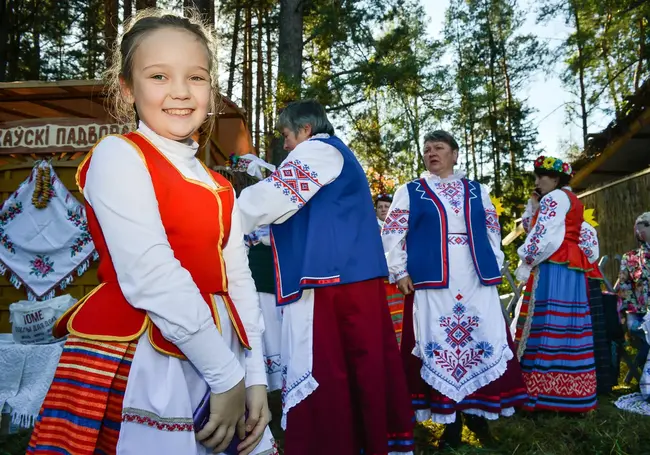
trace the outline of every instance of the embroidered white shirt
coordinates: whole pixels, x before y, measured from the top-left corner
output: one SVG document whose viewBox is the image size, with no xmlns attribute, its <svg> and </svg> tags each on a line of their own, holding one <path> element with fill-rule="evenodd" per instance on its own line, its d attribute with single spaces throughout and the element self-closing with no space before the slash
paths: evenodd
<svg viewBox="0 0 650 455">
<path fill-rule="evenodd" d="M 343 166 L 343 155 L 334 147 L 319 140 L 307 140 L 297 145 L 277 169 L 267 178 L 242 190 L 237 202 L 243 217 L 243 229 L 245 233 L 251 233 L 261 226 L 274 223 L 280 224 L 288 219 L 307 203 L 321 188 L 335 180 L 341 173 Z M 313 135 L 313 139 L 330 137 L 325 134 Z"/>
<path fill-rule="evenodd" d="M 410 200 L 407 185 L 402 185 L 396 192 L 382 229 L 382 239 L 387 258 L 391 283 L 395 282 L 408 275 L 407 268 L 407 262 L 408 254 L 406 246 L 406 237 L 408 233 L 408 223 L 410 211 Z M 463 207 L 464 203 L 464 190 L 461 180 L 466 175 L 461 171 L 443 179 L 426 171 L 422 176 L 440 199 L 446 200 L 447 214 L 449 221 L 450 234 L 466 234 L 465 220 Z M 504 255 L 501 249 L 501 235 L 497 214 L 486 187 L 481 184 L 481 195 L 486 217 L 486 224 L 489 241 L 497 260 L 497 264 L 500 269 L 503 265 Z"/>
</svg>

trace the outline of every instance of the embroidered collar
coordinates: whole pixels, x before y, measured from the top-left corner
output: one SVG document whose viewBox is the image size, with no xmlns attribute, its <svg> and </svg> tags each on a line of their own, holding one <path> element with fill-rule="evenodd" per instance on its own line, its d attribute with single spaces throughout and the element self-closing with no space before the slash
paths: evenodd
<svg viewBox="0 0 650 455">
<path fill-rule="evenodd" d="M 462 171 L 457 171 L 447 177 L 442 178 L 428 171 L 424 171 L 420 176 L 421 177 L 432 183 L 447 183 L 463 179 L 467 175 Z"/>
</svg>

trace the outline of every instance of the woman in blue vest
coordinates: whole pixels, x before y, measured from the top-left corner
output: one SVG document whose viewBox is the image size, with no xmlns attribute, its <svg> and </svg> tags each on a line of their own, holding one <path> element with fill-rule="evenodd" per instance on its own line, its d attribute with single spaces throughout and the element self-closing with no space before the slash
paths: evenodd
<svg viewBox="0 0 650 455">
<path fill-rule="evenodd" d="M 465 414 L 465 422 L 485 443 L 491 439 L 486 420 L 510 415 L 527 399 L 526 390 L 501 309 L 497 286 L 501 281 L 501 268 L 504 256 L 500 248 L 500 228 L 496 212 L 486 188 L 476 181 L 468 180 L 462 172 L 453 170 L 458 158 L 458 144 L 451 135 L 443 131 L 435 131 L 425 136 L 423 157 L 428 170 L 421 177 L 404 185 L 397 190 L 382 231 L 384 249 L 387 254 L 390 277 L 407 296 L 405 305 L 402 354 L 417 421 L 429 420 L 447 425 L 442 443 L 453 447 L 460 444 L 462 425 L 460 410 Z"/>
<path fill-rule="evenodd" d="M 282 425 L 286 428 L 284 454 L 289 455 L 351 455 L 368 454 L 413 455 L 413 424 L 406 383 L 401 367 L 398 348 L 388 309 L 383 281 L 388 273 L 372 199 L 364 171 L 352 151 L 336 136 L 323 107 L 315 101 L 300 101 L 288 105 L 279 116 L 279 128 L 284 138 L 284 148 L 290 152 L 284 162 L 266 179 L 243 190 L 238 200 L 245 232 L 253 232 L 258 226 L 269 225 L 275 271 L 277 304 L 283 308 L 281 349 L 283 414 Z"/>
</svg>

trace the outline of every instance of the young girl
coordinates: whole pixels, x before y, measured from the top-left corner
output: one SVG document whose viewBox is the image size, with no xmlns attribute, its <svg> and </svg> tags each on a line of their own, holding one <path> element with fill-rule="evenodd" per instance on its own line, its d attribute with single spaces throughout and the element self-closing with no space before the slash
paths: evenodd
<svg viewBox="0 0 650 455">
<path fill-rule="evenodd" d="M 263 321 L 246 257 L 241 221 L 232 187 L 224 178 L 209 170 L 195 157 L 198 145 L 191 139 L 213 110 L 216 95 L 215 60 L 210 36 L 198 21 L 152 10 L 137 16 L 127 27 L 113 58 L 109 87 L 122 122 L 134 115 L 139 127 L 133 134 L 103 137 L 79 167 L 76 180 L 86 201 L 88 227 L 100 256 L 98 275 L 102 283 L 60 319 L 56 329 L 58 336 L 70 334 L 31 440 L 28 454 L 202 454 L 225 451 L 235 434 L 242 440 L 236 450 L 241 454 L 275 454 L 267 424 L 269 420 L 262 349 Z M 209 420 L 199 432 L 193 426 L 193 414 L 209 389 Z"/>
</svg>

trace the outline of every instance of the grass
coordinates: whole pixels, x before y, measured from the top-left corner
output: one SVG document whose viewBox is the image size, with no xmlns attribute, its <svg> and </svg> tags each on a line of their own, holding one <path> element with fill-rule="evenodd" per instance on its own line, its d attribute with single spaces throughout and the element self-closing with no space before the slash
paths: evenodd
<svg viewBox="0 0 650 455">
<path fill-rule="evenodd" d="M 650 455 L 650 417 L 618 410 L 613 403 L 619 396 L 638 391 L 638 386 L 635 379 L 631 387 L 618 386 L 611 395 L 599 397 L 598 409 L 583 417 L 570 417 L 549 413 L 530 415 L 519 413 L 512 417 L 500 419 L 489 424 L 497 443 L 495 447 L 482 447 L 480 443 L 465 426 L 463 432 L 463 446 L 455 450 L 451 449 L 441 452 L 436 449 L 437 442 L 442 434 L 443 426 L 430 423 L 417 426 L 416 431 L 417 455 L 443 454 L 448 455 Z M 30 431 L 24 431 L 13 435 L 0 435 L 0 455 L 24 455 L 29 439 Z M 278 391 L 269 395 L 269 401 L 273 414 L 271 429 L 282 447 L 283 435 L 280 426 L 280 397 Z M 621 378 L 627 373 L 624 363 L 621 369 Z"/>
<path fill-rule="evenodd" d="M 613 395 L 599 397 L 599 408 L 585 417 L 568 417 L 551 414 L 544 414 L 533 417 L 520 414 L 489 423 L 498 444 L 495 448 L 484 448 L 466 427 L 463 433 L 464 446 L 456 450 L 449 449 L 443 453 L 447 455 L 632 455 L 650 455 L 650 418 L 636 414 L 623 412 L 614 407 L 613 402 L 619 396 L 634 391 L 634 388 L 618 388 Z M 434 447 L 443 430 L 442 425 L 429 424 L 419 426 L 416 430 L 416 439 L 419 450 L 416 455 L 426 455 L 440 453 Z M 24 455 L 30 433 L 26 431 L 15 435 L 0 436 L 0 455 Z M 274 413 L 272 428 L 274 433 L 282 443 L 282 435 L 279 426 L 279 400 L 277 394 L 271 394 L 271 403 Z"/>
</svg>

